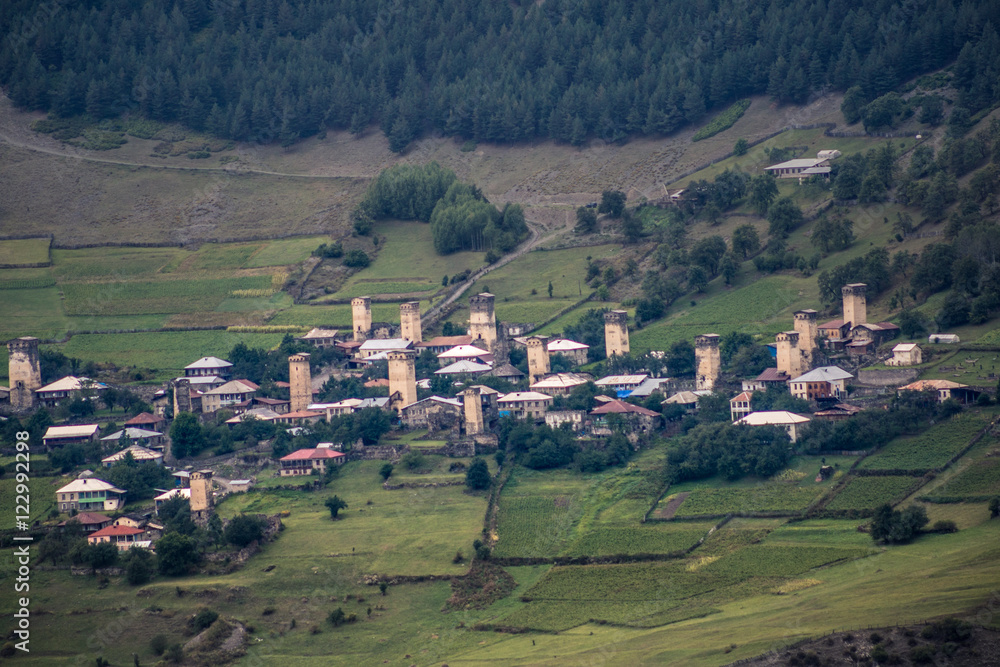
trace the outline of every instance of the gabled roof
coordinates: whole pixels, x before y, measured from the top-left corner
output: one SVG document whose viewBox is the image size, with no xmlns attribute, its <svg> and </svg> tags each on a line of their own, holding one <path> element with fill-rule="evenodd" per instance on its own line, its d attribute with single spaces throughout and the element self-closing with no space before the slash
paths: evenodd
<svg viewBox="0 0 1000 667">
<path fill-rule="evenodd" d="M 822 324 L 818 325 L 818 329 L 839 329 L 843 327 L 846 323 L 843 319 L 838 319 L 836 320 L 832 320 Z"/>
<path fill-rule="evenodd" d="M 814 369 L 791 380 L 792 383 L 805 382 L 830 382 L 854 378 L 852 374 L 835 366 L 827 366 Z"/>
<path fill-rule="evenodd" d="M 434 372 L 434 374 L 459 374 L 482 373 L 489 371 L 492 367 L 489 365 L 475 362 L 468 359 L 462 359 L 440 369 Z"/>
<path fill-rule="evenodd" d="M 877 323 L 862 323 L 855 326 L 854 328 L 864 328 L 873 331 L 890 331 L 899 330 L 898 326 L 890 322 L 881 322 Z"/>
<path fill-rule="evenodd" d="M 388 351 L 403 350 L 412 348 L 412 341 L 401 338 L 392 338 L 388 339 L 369 339 L 361 343 L 360 350 L 367 351 L 371 350 L 380 351 Z"/>
<path fill-rule="evenodd" d="M 670 380 L 670 378 L 647 378 L 630 392 L 630 397 L 644 397 L 649 396 L 656 392 L 660 391 L 662 385 Z"/>
<path fill-rule="evenodd" d="M 348 398 L 337 402 L 329 403 L 315 403 L 307 405 L 307 409 L 313 411 L 318 411 L 330 409 L 344 409 L 349 408 L 353 409 L 357 407 L 362 403 L 361 399 L 355 398 Z"/>
<path fill-rule="evenodd" d="M 54 426 L 48 427 L 42 439 L 55 438 L 90 437 L 99 431 L 99 425 L 95 424 L 86 424 L 82 425 Z"/>
<path fill-rule="evenodd" d="M 762 382 L 786 382 L 790 377 L 785 373 L 780 371 L 775 367 L 765 369 L 762 373 L 757 376 L 756 380 Z"/>
<path fill-rule="evenodd" d="M 383 409 L 388 407 L 390 401 L 390 397 L 369 397 L 361 400 L 358 405 L 358 409 L 362 409 L 374 407 Z"/>
<path fill-rule="evenodd" d="M 406 406 L 402 408 L 403 411 L 407 411 L 418 405 L 424 404 L 430 402 L 443 404 L 455 407 L 462 407 L 463 403 L 461 400 L 457 399 L 442 397 L 434 395 L 436 396 L 431 396 Z"/>
<path fill-rule="evenodd" d="M 967 388 L 968 385 L 963 384 L 947 380 L 920 380 L 913 383 L 900 387 L 899 390 L 920 391 Z"/>
<path fill-rule="evenodd" d="M 486 356 L 491 356 L 491 353 L 487 351 L 472 345 L 459 345 L 437 355 L 438 359 L 451 359 L 476 358 Z"/>
<path fill-rule="evenodd" d="M 555 353 L 567 351 L 584 350 L 588 350 L 590 346 L 582 343 L 567 339 L 557 339 L 550 341 L 547 345 L 547 350 L 551 353 Z"/>
<path fill-rule="evenodd" d="M 365 382 L 363 386 L 367 388 L 384 387 L 390 386 L 390 381 L 386 378 L 377 378 Z"/>
<path fill-rule="evenodd" d="M 500 395 L 501 392 L 485 385 L 473 385 L 467 388 L 477 390 L 480 395 Z"/>
<path fill-rule="evenodd" d="M 345 456 L 344 453 L 328 448 L 317 448 L 313 449 L 300 449 L 280 459 L 280 461 L 316 460 L 323 459 L 337 459 Z"/>
<path fill-rule="evenodd" d="M 313 328 L 307 333 L 301 336 L 300 339 L 305 340 L 315 339 L 332 338 L 337 335 L 338 331 L 331 329 Z"/>
<path fill-rule="evenodd" d="M 64 526 L 69 523 L 76 522 L 80 523 L 82 525 L 92 525 L 112 522 L 111 518 L 105 515 L 98 513 L 84 511 L 86 512 L 80 512 L 66 521 L 59 522 L 58 526 Z"/>
<path fill-rule="evenodd" d="M 435 337 L 417 344 L 416 347 L 424 348 L 435 347 L 447 347 L 449 348 L 458 346 L 469 345 L 473 340 L 471 335 L 461 335 L 459 336 L 441 336 Z"/>
<path fill-rule="evenodd" d="M 661 404 L 675 404 L 684 405 L 697 404 L 699 397 L 711 395 L 711 391 L 705 390 L 700 390 L 696 391 L 684 391 L 678 392 L 663 401 Z"/>
<path fill-rule="evenodd" d="M 809 418 L 786 411 L 761 411 L 750 413 L 734 423 L 745 425 L 771 425 L 782 426 L 810 422 Z"/>
<path fill-rule="evenodd" d="M 145 532 L 144 529 L 121 525 L 112 525 L 99 530 L 87 536 L 88 538 L 125 536 L 141 534 Z"/>
<path fill-rule="evenodd" d="M 124 423 L 125 426 L 137 426 L 145 424 L 157 424 L 166 421 L 164 417 L 152 414 L 148 412 L 141 412 Z"/>
<path fill-rule="evenodd" d="M 200 359 L 185 367 L 185 370 L 190 369 L 219 369 L 231 367 L 232 363 L 216 357 L 208 356 Z"/>
<path fill-rule="evenodd" d="M 918 345 L 915 343 L 900 343 L 893 347 L 892 352 L 907 352 L 915 350 L 913 349 L 918 349 Z"/>
<path fill-rule="evenodd" d="M 779 163 L 765 168 L 766 172 L 768 170 L 806 168 L 814 167 L 824 162 L 829 158 L 798 158 Z"/>
<path fill-rule="evenodd" d="M 535 390 L 548 388 L 553 389 L 559 389 L 570 388 L 582 385 L 590 381 L 590 377 L 586 375 L 574 373 L 560 373 L 548 376 L 530 385 L 531 390 Z"/>
<path fill-rule="evenodd" d="M 37 392 L 78 391 L 87 388 L 98 390 L 106 389 L 108 385 L 97 382 L 85 377 L 66 376 L 54 382 L 40 388 L 35 391 Z"/>
<path fill-rule="evenodd" d="M 107 436 L 100 438 L 101 441 L 116 441 L 120 439 L 123 431 L 128 438 L 133 440 L 151 438 L 159 438 L 164 436 L 161 432 L 129 427 L 118 431 Z"/>
<path fill-rule="evenodd" d="M 498 399 L 498 403 L 507 403 L 525 401 L 531 400 L 536 401 L 551 401 L 553 400 L 551 396 L 539 392 L 529 391 L 527 392 L 513 392 L 506 394 Z"/>
<path fill-rule="evenodd" d="M 616 414 L 638 414 L 646 416 L 660 416 L 660 414 L 649 409 L 619 400 L 611 400 L 591 411 L 591 415 Z"/>
<path fill-rule="evenodd" d="M 254 408 L 246 411 L 227 420 L 226 423 L 233 424 L 239 423 L 250 420 L 257 419 L 265 421 L 269 421 L 281 415 L 267 407 L 263 408 Z"/>
<path fill-rule="evenodd" d="M 525 376 L 522 372 L 512 365 L 508 363 L 504 363 L 496 366 L 489 372 L 484 375 L 495 377 L 513 377 L 517 378 Z"/>
<path fill-rule="evenodd" d="M 78 479 L 71 482 L 67 485 L 57 490 L 57 493 L 75 493 L 87 491 L 109 491 L 115 493 L 125 493 L 125 491 L 114 486 L 114 485 L 99 479 L 91 477 L 86 479 Z"/>
<path fill-rule="evenodd" d="M 845 415 L 851 416 L 862 411 L 862 408 L 848 404 L 838 403 L 823 410 L 815 412 L 814 415 L 819 417 Z"/>
<path fill-rule="evenodd" d="M 152 461 L 163 458 L 163 454 L 158 452 L 153 451 L 138 445 L 133 445 L 102 459 L 102 463 L 113 463 L 125 459 L 128 454 L 131 454 L 135 461 L 139 462 L 148 461 Z"/>
<path fill-rule="evenodd" d="M 221 386 L 202 392 L 207 395 L 240 394 L 252 393 L 259 389 L 258 385 L 246 379 L 238 379 L 227 382 Z"/>
<path fill-rule="evenodd" d="M 279 414 L 275 419 L 285 420 L 286 419 L 294 419 L 305 418 L 320 417 L 324 415 L 322 413 L 308 410 L 298 410 L 300 411 L 291 412 L 284 414 Z"/>
<path fill-rule="evenodd" d="M 165 492 L 155 497 L 153 501 L 163 501 L 168 500 L 176 496 L 182 497 L 186 499 L 190 499 L 191 493 L 191 488 L 176 488 Z"/>
<path fill-rule="evenodd" d="M 753 392 L 745 391 L 730 399 L 730 404 L 741 402 L 747 402 L 751 401 L 752 396 Z"/>
<path fill-rule="evenodd" d="M 634 385 L 638 385 L 648 378 L 648 374 L 635 374 L 631 375 L 615 375 L 607 376 L 595 381 L 595 385 L 600 386 Z"/>
</svg>

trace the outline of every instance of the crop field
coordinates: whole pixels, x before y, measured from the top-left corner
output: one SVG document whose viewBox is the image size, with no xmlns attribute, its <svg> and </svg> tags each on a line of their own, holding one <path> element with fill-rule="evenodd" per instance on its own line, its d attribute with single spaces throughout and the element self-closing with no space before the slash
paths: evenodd
<svg viewBox="0 0 1000 667">
<path fill-rule="evenodd" d="M 847 483 L 827 505 L 824 509 L 833 510 L 849 510 L 868 511 L 873 510 L 885 503 L 893 504 L 901 500 L 913 490 L 921 482 L 919 478 L 904 476 L 869 476 L 864 477 L 853 477 Z"/>
<path fill-rule="evenodd" d="M 98 277 L 119 277 L 123 279 L 139 276 L 146 276 L 169 270 L 171 266 L 178 264 L 192 253 L 176 248 L 131 248 L 100 247 L 70 250 L 58 249 L 52 250 L 53 260 L 52 271 L 60 281 L 87 279 Z"/>
<path fill-rule="evenodd" d="M 548 283 L 553 284 L 553 298 L 578 300 L 592 291 L 584 285 L 589 257 L 595 260 L 612 258 L 621 251 L 617 244 L 557 250 L 534 250 L 518 258 L 501 268 L 486 275 L 473 286 L 473 293 L 488 291 L 496 295 L 498 303 L 504 298 L 528 300 L 548 300 Z"/>
<path fill-rule="evenodd" d="M 61 287 L 65 295 L 66 313 L 70 315 L 127 315 L 196 312 L 214 310 L 233 290 L 271 288 L 271 276 L 253 276 L 242 278 L 171 280 L 140 282 L 66 283 Z"/>
<path fill-rule="evenodd" d="M 281 343 L 284 334 L 239 333 L 216 330 L 204 331 L 174 332 L 148 332 L 127 334 L 128 345 L 123 345 L 124 334 L 82 334 L 73 336 L 62 349 L 64 354 L 87 361 L 104 362 L 152 368 L 168 373 L 176 371 L 204 356 L 225 357 L 237 343 L 242 342 L 249 346 L 269 349 Z"/>
<path fill-rule="evenodd" d="M 588 480 L 567 471 L 534 471 L 518 468 L 506 485 L 500 498 L 498 516 L 496 555 L 506 557 L 557 556 L 573 537 L 573 529 L 583 510 L 582 498 L 589 485 Z"/>
<path fill-rule="evenodd" d="M 0 337 L 9 338 L 29 335 L 44 338 L 55 337 L 65 327 L 66 319 L 62 313 L 62 306 L 58 290 L 54 288 L 30 289 L 6 290 L 0 292 L 0 308 L 3 312 L 3 316 L 0 320 Z"/>
<path fill-rule="evenodd" d="M 49 238 L 35 238 L 31 239 L 7 240 L 0 241 L 0 265 L 12 265 L 41 264 L 49 261 L 49 247 L 51 242 Z"/>
<path fill-rule="evenodd" d="M 1000 495 L 1000 458 L 994 454 L 973 462 L 956 475 L 933 487 L 926 495 L 932 497 L 944 497 L 981 499 L 992 496 Z"/>
<path fill-rule="evenodd" d="M 244 265 L 245 268 L 253 268 L 275 266 L 283 266 L 297 263 L 307 259 L 310 255 L 320 244 L 329 241 L 329 238 L 320 236 L 308 236 L 268 241 L 259 251 L 252 255 Z"/>
<path fill-rule="evenodd" d="M 336 293 L 338 298 L 353 298 L 359 296 L 382 294 L 432 294 L 441 288 L 440 283 L 434 283 L 420 279 L 412 281 L 375 280 L 358 281 Z"/>
<path fill-rule="evenodd" d="M 253 255 L 264 247 L 259 243 L 232 243 L 230 244 L 205 244 L 184 261 L 182 265 L 185 269 L 197 271 L 204 270 L 237 269 L 244 267 Z"/>
<path fill-rule="evenodd" d="M 566 299 L 545 299 L 537 301 L 514 301 L 506 302 L 498 301 L 495 308 L 497 319 L 507 322 L 533 323 L 538 324 L 550 318 L 571 307 L 576 302 Z"/>
<path fill-rule="evenodd" d="M 560 554 L 566 556 L 593 556 L 674 553 L 683 551 L 692 547 L 713 527 L 714 522 L 694 522 L 652 523 L 629 525 L 596 525 L 589 528 L 571 545 Z"/>
<path fill-rule="evenodd" d="M 789 484 L 775 483 L 777 484 L 764 484 L 751 488 L 699 489 L 694 491 L 682 502 L 675 515 L 679 517 L 702 515 L 716 515 L 720 516 L 732 513 L 780 512 L 796 513 L 803 510 L 821 495 L 824 489 L 820 488 L 802 488 Z"/>
<path fill-rule="evenodd" d="M 858 466 L 863 469 L 880 470 L 908 470 L 921 471 L 935 469 L 944 465 L 967 445 L 973 437 L 989 424 L 994 416 L 992 412 L 977 411 L 960 413 L 946 422 L 937 424 L 916 436 L 904 436 L 895 439 L 874 454 L 864 459 Z"/>
<path fill-rule="evenodd" d="M 424 456 L 424 464 L 419 470 L 410 470 L 402 465 L 396 465 L 392 475 L 389 480 L 389 484 L 415 484 L 464 482 L 467 468 L 471 464 L 472 458 L 454 458 L 438 455 Z M 495 460 L 490 457 L 484 458 L 490 469 L 491 474 L 495 474 L 497 466 Z M 445 445 L 442 441 L 437 446 Z"/>
</svg>

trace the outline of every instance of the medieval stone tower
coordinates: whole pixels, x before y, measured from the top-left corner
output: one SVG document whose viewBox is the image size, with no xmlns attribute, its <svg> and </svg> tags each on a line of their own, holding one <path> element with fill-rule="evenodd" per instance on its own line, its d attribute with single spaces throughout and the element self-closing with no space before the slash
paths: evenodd
<svg viewBox="0 0 1000 667">
<path fill-rule="evenodd" d="M 422 330 L 420 308 L 419 300 L 400 304 L 400 313 L 401 337 L 414 343 L 414 344 L 422 342 Z"/>
<path fill-rule="evenodd" d="M 779 372 L 785 373 L 791 378 L 795 378 L 803 374 L 804 370 L 803 358 L 799 348 L 800 336 L 797 331 L 787 331 L 776 334 L 777 358 L 777 368 Z"/>
<path fill-rule="evenodd" d="M 371 304 L 371 299 L 368 295 L 352 299 L 353 340 L 360 342 L 366 341 L 371 332 L 372 325 Z"/>
<path fill-rule="evenodd" d="M 468 332 L 474 342 L 478 339 L 482 339 L 488 350 L 493 351 L 494 345 L 497 339 L 495 310 L 494 305 L 495 298 L 493 294 L 487 293 L 481 293 L 470 298 L 470 315 Z"/>
<path fill-rule="evenodd" d="M 533 337 L 526 340 L 529 384 L 533 384 L 550 372 L 550 362 L 545 341 L 537 337 Z"/>
<path fill-rule="evenodd" d="M 606 354 L 609 358 L 614 355 L 628 355 L 630 351 L 627 323 L 627 312 L 623 310 L 612 310 L 604 314 Z"/>
<path fill-rule="evenodd" d="M 290 411 L 294 412 L 307 409 L 308 405 L 312 402 L 312 389 L 310 367 L 310 355 L 306 353 L 299 353 L 289 357 Z"/>
<path fill-rule="evenodd" d="M 695 339 L 696 375 L 696 390 L 713 390 L 721 370 L 720 335 L 712 333 L 699 335 Z"/>
<path fill-rule="evenodd" d="M 851 328 L 867 322 L 866 297 L 866 284 L 861 283 L 847 284 L 842 288 L 843 308 L 843 318 L 845 322 L 850 322 Z"/>
<path fill-rule="evenodd" d="M 810 309 L 805 309 L 794 312 L 794 330 L 799 334 L 798 345 L 804 362 L 807 367 L 811 367 L 814 362 L 813 359 L 817 343 L 818 330 L 817 319 L 817 311 Z"/>
<path fill-rule="evenodd" d="M 398 391 L 399 399 L 393 403 L 393 408 L 399 410 L 417 401 L 417 393 L 415 375 L 415 354 L 412 350 L 388 352 L 389 393 L 391 398 Z"/>
<path fill-rule="evenodd" d="M 485 429 L 481 395 L 479 390 L 474 388 L 470 388 L 462 392 L 464 408 L 465 426 L 467 435 L 475 435 L 483 433 Z"/>
<path fill-rule="evenodd" d="M 8 342 L 10 393 L 10 403 L 16 411 L 24 411 L 31 410 L 35 404 L 35 391 L 42 386 L 38 345 L 38 339 L 33 337 L 21 337 Z"/>
<path fill-rule="evenodd" d="M 192 520 L 199 525 L 206 525 L 214 509 L 213 484 L 212 477 L 214 472 L 208 469 L 191 473 L 190 480 L 190 507 Z"/>
</svg>

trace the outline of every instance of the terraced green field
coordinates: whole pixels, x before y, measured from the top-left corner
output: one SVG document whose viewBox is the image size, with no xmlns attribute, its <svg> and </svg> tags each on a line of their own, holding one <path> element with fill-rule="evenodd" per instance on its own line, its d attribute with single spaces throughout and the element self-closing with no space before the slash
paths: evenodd
<svg viewBox="0 0 1000 667">
<path fill-rule="evenodd" d="M 49 261 L 49 248 L 51 242 L 49 238 L 32 238 L 34 239 L 11 240 L 0 241 L 0 265 L 12 265 L 41 264 Z"/>
<path fill-rule="evenodd" d="M 919 478 L 903 476 L 852 477 L 826 506 L 827 510 L 846 510 L 871 511 L 883 504 L 898 502 L 912 491 L 920 482 Z"/>
<path fill-rule="evenodd" d="M 873 470 L 910 470 L 919 471 L 935 469 L 944 465 L 957 454 L 981 431 L 994 419 L 995 413 L 991 411 L 962 412 L 945 422 L 935 425 L 916 436 L 904 436 L 895 439 L 874 454 L 865 458 L 860 464 L 859 468 Z"/>
<path fill-rule="evenodd" d="M 714 515 L 721 516 L 732 513 L 784 512 L 795 513 L 805 509 L 826 490 L 822 488 L 801 488 L 793 485 L 781 484 L 770 484 L 747 489 L 701 489 L 693 491 L 681 504 L 675 516 L 681 517 L 703 515 Z"/>
</svg>

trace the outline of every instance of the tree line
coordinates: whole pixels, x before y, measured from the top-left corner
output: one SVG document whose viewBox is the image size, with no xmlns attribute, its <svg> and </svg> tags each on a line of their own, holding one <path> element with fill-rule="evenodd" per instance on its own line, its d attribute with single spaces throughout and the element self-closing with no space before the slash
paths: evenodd
<svg viewBox="0 0 1000 667">
<path fill-rule="evenodd" d="M 594 135 L 615 142 L 636 134 L 661 135 L 703 118 L 707 112 L 755 94 L 767 94 L 783 102 L 803 103 L 813 90 L 859 88 L 864 102 L 883 96 L 904 81 L 958 59 L 954 80 L 963 106 L 973 113 L 996 99 L 995 33 L 987 28 L 1000 22 L 1000 7 L 986 0 L 957 3 L 893 0 L 744 3 L 732 0 L 696 4 L 677 0 L 561 0 L 478 3 L 461 0 L 396 2 L 352 0 L 131 0 L 52 4 L 15 0 L 0 5 L 0 24 L 6 37 L 0 45 L 0 78 L 18 107 L 47 110 L 59 116 L 115 117 L 127 112 L 236 140 L 291 142 L 335 128 L 360 133 L 377 123 L 395 151 L 401 150 L 428 129 L 476 140 L 514 142 L 546 137 L 579 145 Z"/>
</svg>

